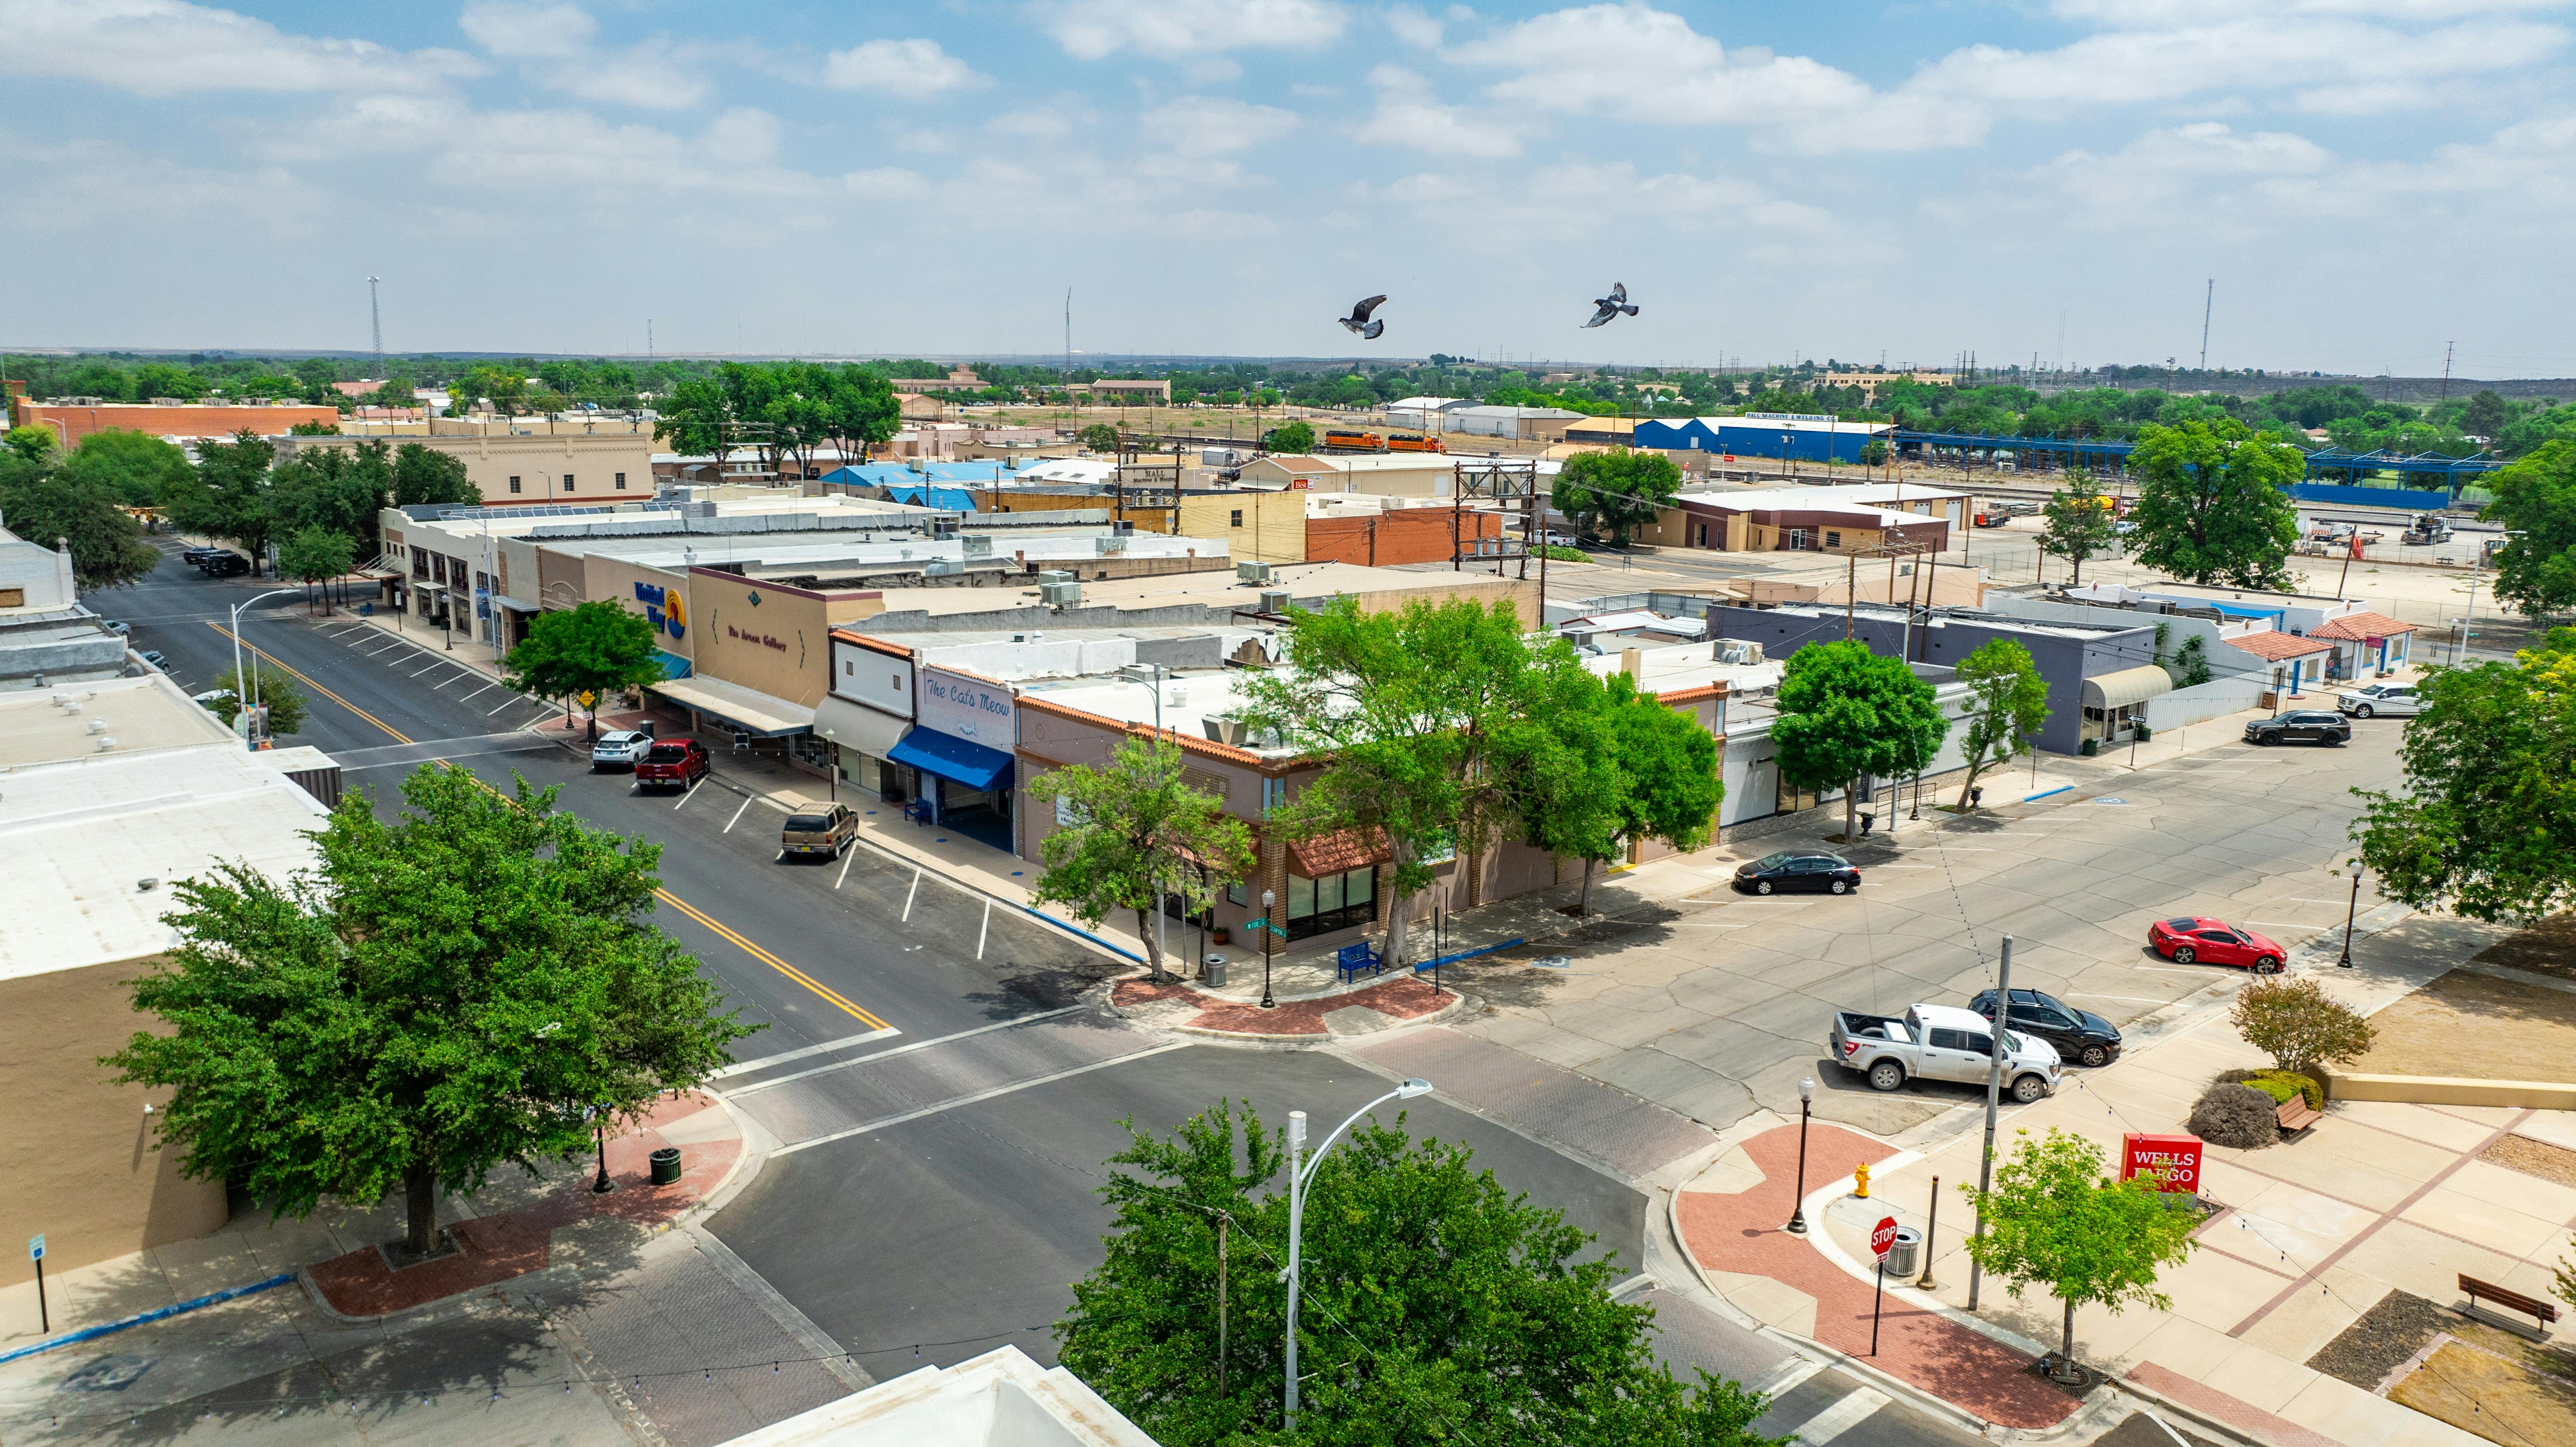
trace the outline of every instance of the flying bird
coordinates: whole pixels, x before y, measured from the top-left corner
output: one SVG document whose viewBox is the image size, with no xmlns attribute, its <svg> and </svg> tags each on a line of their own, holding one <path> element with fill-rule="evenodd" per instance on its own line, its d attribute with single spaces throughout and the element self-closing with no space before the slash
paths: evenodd
<svg viewBox="0 0 2576 1447">
<path fill-rule="evenodd" d="M 1638 315 L 1639 307 L 1628 303 L 1624 283 L 1614 283 L 1607 297 L 1594 300 L 1598 309 L 1591 319 L 1581 325 L 1586 328 L 1598 328 L 1622 313 L 1632 317 Z"/>
<path fill-rule="evenodd" d="M 1349 317 L 1340 319 L 1340 324 L 1350 331 L 1366 339 L 1374 340 L 1382 334 L 1384 327 L 1383 321 L 1370 319 L 1373 309 L 1386 301 L 1387 297 L 1382 294 L 1364 299 L 1355 304 Z"/>
</svg>

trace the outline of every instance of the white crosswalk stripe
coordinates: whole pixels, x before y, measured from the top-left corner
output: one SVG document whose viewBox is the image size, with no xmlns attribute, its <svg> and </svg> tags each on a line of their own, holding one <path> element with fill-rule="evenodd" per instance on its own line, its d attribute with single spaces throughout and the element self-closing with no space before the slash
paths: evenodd
<svg viewBox="0 0 2576 1447">
<path fill-rule="evenodd" d="M 1823 1447 L 1868 1418 L 1891 1400 L 1888 1394 L 1866 1387 L 1859 1387 L 1812 1417 L 1795 1430 L 1793 1440 L 1808 1447 Z"/>
</svg>

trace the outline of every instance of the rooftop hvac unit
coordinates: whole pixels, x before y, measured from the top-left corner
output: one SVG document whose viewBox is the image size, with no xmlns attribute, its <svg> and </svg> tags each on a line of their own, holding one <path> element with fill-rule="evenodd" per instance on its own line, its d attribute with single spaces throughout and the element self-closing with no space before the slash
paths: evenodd
<svg viewBox="0 0 2576 1447">
<path fill-rule="evenodd" d="M 1292 593 L 1283 589 L 1264 589 L 1259 595 L 1259 611 L 1272 614 L 1285 613 L 1293 604 Z"/>
<path fill-rule="evenodd" d="M 1213 716 L 1203 718 L 1204 729 L 1210 740 L 1239 748 L 1245 745 L 1250 736 L 1249 726 L 1241 719 Z"/>
<path fill-rule="evenodd" d="M 992 539 L 988 536 L 962 537 L 963 551 L 962 555 L 967 558 L 988 558 L 992 556 Z"/>
<path fill-rule="evenodd" d="M 1128 537 L 1122 534 L 1102 536 L 1097 539 L 1099 555 L 1104 556 L 1122 555 L 1127 553 Z"/>
<path fill-rule="evenodd" d="M 925 563 L 923 570 L 924 576 L 935 577 L 955 576 L 964 573 L 965 567 L 961 561 L 945 559 L 932 559 Z"/>
<path fill-rule="evenodd" d="M 1266 585 L 1272 581 L 1272 565 L 1265 561 L 1242 560 L 1235 564 L 1239 582 L 1260 585 Z"/>
<path fill-rule="evenodd" d="M 1081 586 L 1077 581 L 1043 583 L 1039 589 L 1041 602 L 1047 606 L 1060 607 L 1078 606 L 1081 601 Z"/>
<path fill-rule="evenodd" d="M 1042 587 L 1052 584 L 1075 582 L 1077 578 L 1076 572 L 1068 570 L 1050 570 L 1041 570 L 1037 575 L 1037 580 Z"/>
<path fill-rule="evenodd" d="M 1763 646 L 1757 642 L 1730 640 L 1720 640 L 1714 647 L 1714 660 L 1724 664 L 1742 666 L 1758 665 L 1765 661 Z"/>
</svg>

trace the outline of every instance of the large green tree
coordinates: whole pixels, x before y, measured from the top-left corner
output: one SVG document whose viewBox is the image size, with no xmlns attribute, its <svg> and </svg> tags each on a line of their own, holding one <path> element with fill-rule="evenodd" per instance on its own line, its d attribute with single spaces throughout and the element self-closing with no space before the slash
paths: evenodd
<svg viewBox="0 0 2576 1447">
<path fill-rule="evenodd" d="M 303 447 L 273 469 L 267 496 L 273 535 L 282 538 L 315 527 L 345 536 L 357 556 L 373 557 L 379 549 L 379 514 L 396 491 L 391 446 L 383 440 L 365 440 L 352 447 Z"/>
<path fill-rule="evenodd" d="M 1466 1149 L 1367 1122 L 1318 1164 L 1307 1193 L 1300 1250 L 1300 1414 L 1293 1438 L 1285 1431 L 1283 1390 L 1288 1216 L 1284 1146 L 1251 1110 L 1225 1103 L 1187 1121 L 1166 1141 L 1134 1128 L 1101 1194 L 1118 1209 L 1102 1265 L 1074 1285 L 1075 1303 L 1057 1327 L 1062 1363 L 1159 1442 L 1184 1447 L 1293 1441 L 1366 1447 L 1395 1443 L 1507 1443 L 1525 1447 L 1779 1447 L 1751 1430 L 1769 1402 L 1738 1384 L 1705 1375 L 1687 1387 L 1653 1356 L 1653 1307 L 1614 1302 L 1608 1288 L 1624 1268 L 1606 1254 L 1583 1260 L 1588 1238 L 1553 1211 L 1506 1192 Z"/>
<path fill-rule="evenodd" d="M 316 583 L 324 584 L 322 596 L 324 613 L 330 610 L 329 582 L 346 576 L 353 566 L 355 547 L 348 535 L 328 529 L 308 526 L 290 535 L 280 544 L 278 569 L 281 577 L 297 579 L 307 585 L 309 607 L 311 586 Z"/>
<path fill-rule="evenodd" d="M 181 531 L 237 543 L 249 554 L 256 575 L 274 525 L 269 500 L 269 475 L 274 453 L 274 444 L 245 429 L 231 440 L 200 442 L 194 479 L 173 484 L 162 500 L 168 519 Z"/>
<path fill-rule="evenodd" d="M 1283 669 L 1250 672 L 1243 681 L 1244 721 L 1327 760 L 1324 772 L 1271 814 L 1275 826 L 1292 838 L 1352 830 L 1386 839 L 1393 866 L 1386 904 L 1386 959 L 1404 963 L 1408 901 L 1435 877 L 1432 861 L 1453 848 L 1463 870 L 1472 870 L 1500 833 L 1519 834 L 1516 805 L 1530 794 L 1526 781 L 1573 766 L 1566 727 L 1591 712 L 1583 690 L 1594 685 L 1562 639 L 1531 647 L 1510 603 L 1416 601 L 1397 611 L 1365 612 L 1348 596 L 1315 611 L 1292 612 Z"/>
<path fill-rule="evenodd" d="M 1966 1242 L 1969 1256 L 1984 1272 L 2002 1279 L 2015 1297 L 2032 1288 L 2044 1289 L 2063 1303 L 2063 1333 L 2056 1369 L 2061 1378 L 2074 1377 L 2074 1314 L 2079 1305 L 2100 1305 L 2115 1313 L 2135 1304 L 2169 1311 L 2170 1299 L 2155 1288 L 2160 1269 L 2183 1262 L 2195 1244 L 2189 1233 L 2202 1220 L 2187 1195 L 2160 1193 L 2148 1177 L 2106 1180 L 2102 1148 L 2088 1138 L 2052 1127 L 2041 1139 L 2019 1130 L 2020 1143 L 1997 1169 L 1993 1189 L 1984 1193 L 1964 1182 L 1959 1189 L 1978 1215 L 1984 1229 Z"/>
<path fill-rule="evenodd" d="M 679 945 L 640 917 L 651 908 L 660 846 L 591 829 L 521 780 L 514 798 L 494 793 L 465 771 L 424 764 L 404 782 L 407 810 L 393 823 L 379 819 L 364 791 L 351 790 L 316 837 L 318 869 L 281 882 L 234 863 L 179 885 L 170 966 L 133 983 L 133 1007 L 158 1022 L 108 1059 L 123 1081 L 174 1090 L 159 1127 L 189 1176 L 237 1183 L 279 1215 L 305 1216 L 329 1197 L 366 1205 L 402 1191 L 413 1252 L 435 1249 L 437 1192 L 476 1192 L 496 1168 L 574 1157 L 590 1142 L 589 1110 L 631 1119 L 666 1091 L 698 1087 L 729 1059 L 727 1044 L 747 1033 Z"/>
<path fill-rule="evenodd" d="M 274 667 L 264 666 L 254 658 L 246 660 L 238 671 L 228 668 L 214 679 L 209 692 L 216 695 L 205 700 L 205 705 L 230 727 L 245 700 L 268 709 L 268 731 L 274 735 L 298 735 L 307 716 L 307 701 L 295 678 Z"/>
<path fill-rule="evenodd" d="M 2407 786 L 2400 792 L 2355 790 L 2366 806 L 2352 833 L 2383 894 L 2422 909 L 2441 903 L 2460 914 L 2489 921 L 2542 918 L 2576 905 L 2576 700 L 2576 629 L 2558 628 L 2513 661 L 2430 669 L 2419 685 L 2423 710 L 2404 730 L 2398 751 Z"/>
<path fill-rule="evenodd" d="M 611 690 L 637 688 L 664 677 L 650 621 L 610 600 L 590 600 L 570 609 L 540 612 L 523 640 L 511 650 L 505 661 L 505 680 L 512 688 L 535 696 L 573 698 L 587 694 L 591 736 L 595 737 L 598 702 Z"/>
<path fill-rule="evenodd" d="M 1565 460 L 1552 486 L 1551 506 L 1576 522 L 1587 532 L 1608 532 L 1618 546 L 1625 546 L 1636 529 L 1654 524 L 1660 511 L 1681 488 L 1681 471 L 1669 458 L 1656 451 L 1583 452 Z"/>
<path fill-rule="evenodd" d="M 2285 562 L 2298 540 L 2297 508 L 2287 489 L 2305 475 L 2305 455 L 2300 448 L 2230 419 L 2142 427 L 2130 461 L 2138 477 L 2138 499 L 2132 513 L 2139 541 L 2137 560 L 2155 570 L 2196 583 L 2276 590 L 2293 586 Z"/>
<path fill-rule="evenodd" d="M 1077 435 L 1077 440 L 1082 447 L 1096 453 L 1114 453 L 1119 449 L 1120 437 L 1117 427 L 1107 422 L 1095 422 L 1082 428 Z"/>
<path fill-rule="evenodd" d="M 1963 724 L 1962 751 L 1967 766 L 1957 807 L 1965 811 L 1980 774 L 2027 751 L 2049 715 L 2046 685 L 2026 647 L 2016 641 L 1997 637 L 1979 647 L 1956 665 L 1956 678 L 1970 688 Z"/>
<path fill-rule="evenodd" d="M 1577 908 L 1586 911 L 1595 866 L 1616 859 L 1624 843 L 1652 839 L 1685 853 L 1706 845 L 1725 791 L 1718 770 L 1717 739 L 1694 717 L 1639 689 L 1626 673 L 1614 673 L 1601 680 L 1581 703 L 1561 709 L 1556 730 L 1560 747 L 1548 752 L 1543 768 L 1524 775 L 1525 796 L 1515 806 L 1530 845 L 1584 860 L 1584 875 Z"/>
<path fill-rule="evenodd" d="M 2576 608 L 2576 441 L 2553 441 L 2482 479 L 2497 499 L 2480 513 L 2483 519 L 2502 523 L 2509 532 L 2493 559 L 2496 569 L 2494 596 L 2535 618 Z"/>
<path fill-rule="evenodd" d="M 1863 642 L 1846 640 L 1808 644 L 1790 655 L 1776 698 L 1777 715 L 1771 729 L 1781 777 L 1802 790 L 1845 789 L 1846 843 L 1855 839 L 1856 794 L 1863 778 L 1893 779 L 1928 767 L 1946 737 L 1949 723 L 1937 704 L 1933 686 L 1915 675 L 1905 661 L 1873 655 Z"/>
<path fill-rule="evenodd" d="M 1310 452 L 1316 446 L 1316 435 L 1311 425 L 1303 420 L 1292 420 L 1269 430 L 1261 438 L 1260 447 L 1263 452 L 1296 454 Z"/>
<path fill-rule="evenodd" d="M 1254 866 L 1247 824 L 1225 812 L 1223 798 L 1186 783 L 1183 750 L 1166 739 L 1125 739 L 1105 767 L 1069 766 L 1046 774 L 1041 791 L 1055 798 L 1061 823 L 1040 845 L 1046 869 L 1034 885 L 1035 899 L 1066 902 L 1084 923 L 1096 926 L 1115 909 L 1133 910 L 1153 979 L 1162 980 L 1166 970 L 1153 914 L 1167 899 L 1177 903 L 1184 919 L 1207 909 L 1227 882 L 1248 877 Z"/>
<path fill-rule="evenodd" d="M 23 540 L 52 548 L 68 541 L 76 583 L 83 591 L 128 586 L 149 574 L 163 556 L 142 539 L 140 524 L 124 508 L 112 482 L 96 476 L 84 477 L 46 451 L 34 460 L 14 450 L 0 455 L 0 524 Z"/>
<path fill-rule="evenodd" d="M 2072 583 L 2080 586 L 2082 566 L 2087 559 L 2108 550 L 2116 532 L 2112 503 L 2093 482 L 2088 471 L 2080 469 L 2071 472 L 2067 484 L 2043 505 L 2043 525 L 2037 545 L 2042 552 L 2068 559 L 2072 565 Z"/>
<path fill-rule="evenodd" d="M 469 505 L 483 501 L 462 459 L 415 442 L 406 442 L 394 449 L 391 466 L 393 501 L 396 506 L 432 504 Z"/>
<path fill-rule="evenodd" d="M 106 429 L 87 436 L 61 463 L 63 476 L 105 494 L 124 506 L 140 508 L 157 506 L 172 488 L 185 485 L 192 475 L 192 467 L 181 448 L 160 438 L 125 429 Z"/>
</svg>

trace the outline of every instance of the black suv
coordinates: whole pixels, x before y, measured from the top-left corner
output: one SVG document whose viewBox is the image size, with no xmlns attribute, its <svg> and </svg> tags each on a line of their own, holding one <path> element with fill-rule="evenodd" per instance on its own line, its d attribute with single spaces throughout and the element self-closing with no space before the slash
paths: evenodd
<svg viewBox="0 0 2576 1447">
<path fill-rule="evenodd" d="M 2064 1059 L 2089 1067 L 2102 1067 L 2118 1057 L 2122 1047 L 2119 1030 L 2102 1016 L 2074 1008 L 2040 991 L 2016 988 L 2010 991 L 2010 1029 L 2048 1041 Z M 1976 994 L 1968 1007 L 1992 1020 L 1996 993 L 1990 989 Z"/>
<path fill-rule="evenodd" d="M 2276 745 L 2288 742 L 2306 742 L 2324 746 L 2341 746 L 2352 737 L 2352 723 L 2341 714 L 2333 711 L 2303 710 L 2284 713 L 2272 718 L 2255 720 L 2246 725 L 2244 735 L 2245 742 L 2260 745 Z"/>
<path fill-rule="evenodd" d="M 250 561 L 241 555 L 230 551 L 217 551 L 211 556 L 198 559 L 195 563 L 205 575 L 211 578 L 223 578 L 246 574 L 250 569 Z"/>
</svg>

